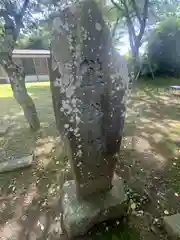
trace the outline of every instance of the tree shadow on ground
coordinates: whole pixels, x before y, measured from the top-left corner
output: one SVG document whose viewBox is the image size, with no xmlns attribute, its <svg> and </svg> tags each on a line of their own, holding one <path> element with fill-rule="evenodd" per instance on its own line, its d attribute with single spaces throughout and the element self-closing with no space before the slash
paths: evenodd
<svg viewBox="0 0 180 240">
<path fill-rule="evenodd" d="M 0 137 L 0 146 L 1 144 L 0 151 L 0 160 L 1 162 L 6 161 L 10 161 L 16 158 L 20 158 L 27 155 L 32 154 L 35 144 L 36 137 L 27 127 L 21 128 L 17 127 L 19 126 L 14 126 L 12 132 L 12 129 L 9 129 L 7 133 L 3 136 Z"/>
<path fill-rule="evenodd" d="M 44 138 L 43 139 L 47 138 L 48 141 L 51 142 L 51 139 L 58 136 L 58 134 L 55 126 L 55 122 L 53 122 L 51 117 L 50 121 L 45 122 L 41 122 L 41 129 L 37 132 L 32 132 L 29 127 L 25 120 L 21 123 L 18 124 L 17 120 L 16 118 L 16 122 L 9 122 L 8 125 L 9 127 L 6 134 L 0 136 L 0 162 L 14 160 L 12 159 L 24 157 L 26 155 L 32 154 L 35 148 L 38 143 L 38 139 Z"/>
<path fill-rule="evenodd" d="M 71 175 L 67 166 L 65 156 L 63 155 L 62 146 L 58 142 L 58 148 L 54 147 L 48 154 L 41 152 L 36 159 L 33 167 L 29 169 L 25 169 L 3 174 L 1 176 L 2 197 L 4 194 L 4 198 L 0 197 L 1 208 L 0 206 L 1 216 L 0 222 L 1 226 L 1 236 L 6 239 L 6 235 L 16 237 L 16 239 L 33 239 L 33 233 L 35 237 L 34 239 L 48 239 L 43 236 L 48 236 L 47 231 L 47 226 L 49 226 L 48 231 L 50 231 L 50 225 L 54 224 L 55 231 L 51 225 L 52 230 L 59 236 L 59 232 L 56 230 L 61 210 L 59 202 L 63 182 Z M 48 162 L 40 161 L 46 157 Z M 7 207 L 7 203 L 11 204 Z M 4 204 L 6 207 L 3 208 Z"/>
<path fill-rule="evenodd" d="M 24 116 L 21 108 L 16 102 L 12 96 L 8 93 L 7 94 L 8 97 L 0 97 L 1 108 L 0 117 L 0 122 L 1 126 L 9 126 L 7 133 L 1 136 L 0 137 L 0 161 L 4 161 L 19 157 L 22 157 L 27 154 L 31 153 L 35 145 L 36 138 L 41 137 L 42 133 L 44 138 L 49 136 L 56 137 L 57 133 L 54 116 L 53 112 L 49 86 L 43 87 L 42 86 L 37 89 L 42 89 L 42 93 L 38 95 L 36 92 L 38 99 L 34 99 L 37 111 L 41 124 L 41 128 L 40 132 L 36 133 L 31 132 L 28 124 Z M 28 87 L 28 90 L 34 88 L 32 87 Z"/>
<path fill-rule="evenodd" d="M 51 116 L 52 108 L 49 109 L 51 102 L 46 103 L 48 97 L 42 92 L 41 97 L 38 90 L 36 95 L 37 107 L 41 113 L 41 117 L 47 129 L 35 137 L 36 144 L 35 148 L 35 161 L 32 168 L 4 174 L 0 175 L 1 188 L 0 209 L 0 227 L 1 237 L 5 239 L 13 237 L 18 240 L 28 240 L 37 239 L 41 240 L 48 239 L 68 239 L 61 231 L 61 211 L 60 200 L 62 192 L 62 185 L 67 180 L 72 179 L 72 175 L 60 139 L 57 139 L 56 132 L 52 133 L 54 128 L 54 121 Z M 169 182 L 165 181 L 169 176 L 168 168 L 172 165 L 171 158 L 174 159 L 174 149 L 171 145 L 177 145 L 176 139 L 172 139 L 172 134 L 177 135 L 175 128 L 170 126 L 169 119 L 176 125 L 176 116 L 171 117 L 171 113 L 168 113 L 171 109 L 168 104 L 167 114 L 167 121 L 164 121 L 163 114 L 159 114 L 160 108 L 152 95 L 142 91 L 142 101 L 139 100 L 141 96 L 134 97 L 133 101 L 134 107 L 129 106 L 130 112 L 125 129 L 125 136 L 136 136 L 140 142 L 138 148 L 129 149 L 127 146 L 120 152 L 120 162 L 117 167 L 116 172 L 125 179 L 127 184 L 143 195 L 145 189 L 150 190 L 150 196 L 152 204 L 149 204 L 149 213 L 159 216 L 161 216 L 165 208 L 172 212 L 174 211 L 170 208 L 171 199 L 168 204 L 165 197 L 169 200 L 167 189 Z M 78 238 L 83 240 L 88 239 L 136 239 L 140 239 L 133 227 L 125 225 L 124 229 L 118 226 L 116 229 L 117 222 L 111 223 L 99 225 L 89 235 Z M 145 232 L 146 240 L 161 239 L 158 234 L 149 233 L 149 225 L 145 223 L 146 218 L 142 217 L 138 229 L 140 233 L 145 224 Z M 136 113 L 139 109 L 138 108 L 142 109 L 137 120 Z M 150 114 L 144 111 L 148 109 L 146 104 L 149 104 Z M 159 156 L 161 156 L 162 161 L 159 161 Z M 50 124 L 53 128 L 48 128 Z M 158 204 L 158 199 L 162 205 Z M 167 239 L 163 236 L 163 240 Z M 175 205 L 175 210 L 178 205 Z M 145 146 L 142 145 L 146 142 Z M 135 119 L 135 130 L 134 126 Z"/>
<path fill-rule="evenodd" d="M 140 196 L 147 196 L 149 200 L 148 204 L 145 206 L 145 210 L 153 217 L 160 218 L 165 215 L 165 210 L 172 214 L 176 213 L 180 208 L 180 204 L 178 194 L 180 191 L 180 176 L 179 172 L 180 162 L 180 155 L 178 150 L 180 145 L 180 131 L 179 124 L 180 114 L 179 99 L 163 89 L 160 91 L 154 88 L 145 88 L 143 91 L 133 96 L 129 107 L 128 117 L 125 126 L 124 137 L 121 148 L 120 155 L 120 159 L 116 171 L 125 180 L 129 187 L 140 194 Z"/>
<path fill-rule="evenodd" d="M 60 200 L 62 192 L 62 186 L 65 181 L 72 179 L 72 174 L 66 156 L 63 151 L 64 147 L 59 140 L 48 155 L 40 152 L 36 160 L 35 164 L 32 169 L 21 170 L 7 174 L 4 174 L 0 177 L 6 179 L 6 181 L 3 186 L 4 195 L 9 196 L 7 202 L 11 206 L 7 206 L 5 198 L 0 202 L 0 206 L 5 204 L 7 209 L 0 207 L 1 215 L 0 228 L 1 236 L 8 240 L 8 237 L 13 237 L 18 240 L 28 240 L 37 239 L 41 240 L 48 239 L 56 240 L 54 239 L 68 240 L 67 236 L 62 233 L 61 224 L 61 207 Z M 139 239 L 135 230 L 126 224 L 123 226 L 121 221 L 112 221 L 98 225 L 94 228 L 85 236 L 75 239 L 79 240 L 92 239 L 115 239 L 134 240 Z M 13 187 L 13 192 L 7 192 L 9 185 Z M 48 163 L 43 162 L 46 155 Z M 7 176 L 9 179 L 9 183 L 7 180 Z M 43 161 L 41 163 L 41 157 Z"/>
</svg>

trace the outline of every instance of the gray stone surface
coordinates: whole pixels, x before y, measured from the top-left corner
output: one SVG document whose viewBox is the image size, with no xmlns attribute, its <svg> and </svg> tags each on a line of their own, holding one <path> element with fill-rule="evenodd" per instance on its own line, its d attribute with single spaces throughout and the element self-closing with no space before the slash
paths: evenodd
<svg viewBox="0 0 180 240">
<path fill-rule="evenodd" d="M 163 218 L 164 226 L 169 235 L 175 239 L 179 239 L 180 237 L 180 213 L 177 213 L 177 214 L 169 216 L 166 216 Z"/>
<path fill-rule="evenodd" d="M 6 125 L 2 125 L 1 123 L 0 128 L 0 136 L 5 135 L 9 128 L 10 127 Z"/>
<path fill-rule="evenodd" d="M 128 73 L 127 62 L 116 51 L 112 45 L 110 32 L 106 25 L 101 12 L 93 0 L 84 0 L 69 7 L 62 12 L 54 19 L 52 41 L 50 73 L 51 88 L 52 92 L 56 121 L 59 131 L 64 134 L 67 138 L 71 167 L 73 171 L 77 192 L 80 196 L 85 198 L 95 192 L 107 191 L 111 188 L 111 184 L 114 170 L 117 160 L 115 156 L 119 151 L 124 123 L 126 98 L 128 90 Z"/>
<path fill-rule="evenodd" d="M 100 194 L 95 194 L 90 197 L 86 200 L 79 199 L 76 193 L 76 186 L 74 181 L 69 181 L 64 184 L 63 193 L 62 203 L 63 217 L 62 221 L 64 230 L 65 230 L 70 238 L 81 235 L 83 235 L 95 224 L 110 219 L 117 219 L 121 217 L 126 213 L 127 207 L 127 198 L 124 192 L 123 180 L 115 179 L 113 181 L 113 186 L 111 190 L 107 192 Z"/>
<path fill-rule="evenodd" d="M 0 163 L 0 173 L 1 173 L 14 170 L 21 168 L 27 167 L 31 165 L 32 165 L 33 159 L 33 155 L 28 155 L 30 156 L 21 157 L 23 158 L 13 159 L 13 160 Z"/>
</svg>

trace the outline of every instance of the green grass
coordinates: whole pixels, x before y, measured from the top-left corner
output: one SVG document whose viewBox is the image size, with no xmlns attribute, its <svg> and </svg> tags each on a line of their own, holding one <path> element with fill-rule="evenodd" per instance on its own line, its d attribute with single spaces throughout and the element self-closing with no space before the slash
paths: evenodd
<svg viewBox="0 0 180 240">
<path fill-rule="evenodd" d="M 49 95 L 49 82 L 36 82 L 34 83 L 26 83 L 26 86 L 30 95 L 34 96 L 38 93 L 42 94 L 43 93 L 48 93 Z M 13 97 L 13 96 L 10 84 L 0 84 L 0 98 L 9 98 Z"/>
<path fill-rule="evenodd" d="M 166 88 L 171 85 L 180 85 L 180 79 L 176 78 L 174 78 L 166 76 L 161 76 L 163 77 L 156 77 L 154 80 L 151 78 L 142 79 L 138 80 L 138 84 L 137 84 L 139 88 L 143 89 L 144 87 L 147 88 L 147 87 L 156 88 L 157 88 L 158 86 L 159 90 L 164 90 L 164 88 Z"/>
<path fill-rule="evenodd" d="M 0 85 L 0 103 L 1 105 L 0 118 L 5 125 L 7 123 L 12 125 L 12 131 L 7 134 L 6 138 L 0 137 L 0 149 L 4 150 L 0 152 L 1 161 L 8 156 L 11 158 L 16 157 L 20 157 L 25 154 L 31 153 L 35 146 L 35 140 L 37 137 L 37 135 L 31 132 L 25 119 L 21 108 L 14 99 L 12 93 L 9 83 L 4 85 Z M 34 101 L 41 124 L 45 136 L 52 136 L 52 137 L 56 135 L 56 130 L 54 117 L 50 90 L 48 82 L 42 82 L 40 83 L 28 83 L 26 84 L 29 95 L 30 94 Z M 20 144 L 23 142 L 25 144 Z"/>
</svg>

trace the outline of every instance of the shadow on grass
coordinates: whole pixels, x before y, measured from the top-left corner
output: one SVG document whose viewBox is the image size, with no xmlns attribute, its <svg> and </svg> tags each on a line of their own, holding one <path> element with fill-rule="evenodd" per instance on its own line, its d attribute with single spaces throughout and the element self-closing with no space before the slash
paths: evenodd
<svg viewBox="0 0 180 240">
<path fill-rule="evenodd" d="M 0 106 L 1 104 L 0 119 L 4 121 L 5 121 L 13 117 L 13 118 L 17 118 L 21 113 L 21 109 L 20 105 L 17 104 L 13 97 L 0 97 Z"/>
<path fill-rule="evenodd" d="M 62 186 L 65 181 L 72 179 L 72 174 L 69 166 L 67 162 L 67 158 L 63 150 L 63 146 L 59 140 L 54 140 L 55 136 L 50 135 L 45 131 L 35 134 L 33 140 L 36 146 L 35 153 L 36 157 L 32 168 L 20 170 L 8 173 L 0 174 L 1 191 L 0 192 L 0 237 L 7 239 L 13 237 L 18 240 L 27 239 L 27 240 L 36 239 L 42 240 L 47 239 L 67 239 L 66 235 L 62 235 L 61 226 L 61 209 L 60 200 L 62 192 Z M 110 222 L 105 225 L 98 225 L 96 229 L 92 229 L 91 234 L 78 238 L 82 240 L 87 239 L 111 239 L 111 235 L 115 239 L 126 239 L 128 240 L 140 238 L 135 238 L 136 235 L 135 230 L 127 226 L 115 225 L 115 223 Z M 17 133 L 21 135 L 20 131 L 24 129 L 18 129 L 12 133 L 13 140 L 16 137 Z M 28 147 L 32 144 L 28 143 Z"/>
<path fill-rule="evenodd" d="M 0 115 L 1 124 L 8 125 L 10 126 L 6 135 L 0 137 L 0 161 L 2 161 L 16 157 L 21 157 L 32 152 L 32 151 L 35 146 L 35 141 L 37 136 L 29 130 L 29 126 L 24 116 L 21 108 L 12 96 L 9 96 L 10 86 L 8 85 L 4 86 L 4 84 L 1 89 L 3 92 L 7 92 L 7 97 L 0 97 L 1 108 Z M 53 136 L 57 136 L 57 133 L 55 123 L 54 115 L 52 105 L 52 100 L 49 87 L 48 85 L 46 86 L 43 85 L 37 86 L 27 84 L 28 91 L 34 91 L 34 100 L 38 115 L 41 125 L 42 131 L 44 135 L 43 137 Z"/>
<path fill-rule="evenodd" d="M 116 169 L 117 173 L 123 178 L 130 188 L 131 188 L 141 196 L 148 196 L 149 202 L 146 206 L 146 210 L 154 217 L 162 217 L 164 214 L 164 210 L 168 210 L 171 215 L 179 211 L 180 207 L 179 197 L 180 187 L 180 137 L 180 126 L 179 122 L 180 116 L 179 96 L 178 99 L 164 88 L 172 84 L 177 84 L 178 80 L 167 81 L 164 83 L 151 84 L 144 82 L 140 84 L 140 88 L 134 90 L 131 100 L 128 107 L 128 115 L 125 126 L 123 143 L 122 144 L 120 154 L 120 159 Z"/>
<path fill-rule="evenodd" d="M 1 215 L 0 219 L 1 229 L 1 237 L 5 237 L 7 233 L 11 236 L 16 236 L 16 239 L 30 239 L 30 236 L 34 234 L 39 239 L 47 239 L 48 234 L 46 230 L 48 227 L 48 232 L 50 231 L 50 224 L 56 224 L 58 218 L 59 218 L 61 210 L 59 202 L 63 182 L 71 176 L 69 169 L 66 164 L 67 163 L 66 158 L 61 149 L 60 143 L 58 143 L 58 147 L 53 148 L 50 153 L 45 156 L 49 162 L 45 165 L 44 161 L 41 161 L 40 157 L 45 158 L 43 154 L 37 158 L 32 168 L 20 170 L 9 173 L 0 174 L 1 189 L 0 208 Z M 54 232 L 59 236 L 59 232 Z M 43 226 L 43 232 L 42 230 L 41 223 Z M 54 231 L 52 225 L 51 230 Z"/>
<path fill-rule="evenodd" d="M 143 89 L 146 87 L 152 88 L 155 89 L 153 88 L 158 88 L 164 90 L 164 88 L 168 88 L 171 85 L 180 85 L 180 80 L 177 78 L 170 77 L 166 76 L 162 76 L 158 77 L 155 77 L 154 81 L 152 78 L 141 78 L 139 79 L 137 84 L 138 88 Z"/>
<path fill-rule="evenodd" d="M 155 119 L 165 121 L 166 119 L 179 121 L 180 117 L 180 112 L 179 97 L 175 97 L 168 92 L 169 91 L 162 92 L 160 93 L 153 89 L 153 90 L 145 88 L 142 95 L 139 95 L 135 93 L 131 98 L 131 102 L 129 106 L 130 111 L 131 111 L 135 110 L 139 111 L 138 114 L 140 115 L 139 118 L 144 117 L 148 119 Z M 131 116 L 131 112 L 130 112 L 130 116 Z"/>
<path fill-rule="evenodd" d="M 47 164 L 43 165 L 44 161 L 42 163 L 39 159 L 36 167 L 36 162 L 33 168 L 14 172 L 6 174 L 2 174 L 0 178 L 2 189 L 6 194 L 5 195 L 9 194 L 10 198 L 11 199 L 0 201 L 0 209 L 1 213 L 0 224 L 1 237 L 16 237 L 17 240 L 28 239 L 37 239 L 41 240 L 48 239 L 69 239 L 64 235 L 62 234 L 61 225 L 61 207 L 60 200 L 62 192 L 62 186 L 65 181 L 72 179 L 72 174 L 70 170 L 70 167 L 67 162 L 67 158 L 63 151 L 63 147 L 60 142 L 59 142 L 47 157 L 49 161 Z M 140 239 L 136 231 L 132 228 L 120 221 L 110 221 L 96 226 L 85 236 L 75 239 L 79 240 L 92 239 L 96 240 L 101 239 L 130 240 L 136 240 Z M 2 208 L 4 203 L 6 207 Z M 12 187 L 8 190 L 10 185 Z"/>
<path fill-rule="evenodd" d="M 49 135 L 52 136 L 53 123 L 52 129 L 47 126 L 50 131 L 39 137 L 40 140 L 44 138 L 45 142 L 36 140 L 38 149 L 42 147 L 42 151 L 40 150 L 33 167 L 28 169 L 0 175 L 1 189 L 1 196 L 5 198 L 0 200 L 0 227 L 1 237 L 7 238 L 14 237 L 19 240 L 27 239 L 66 239 L 65 235 L 61 235 L 61 211 L 60 200 L 62 192 L 62 186 L 65 181 L 71 179 L 72 175 L 68 166 L 66 157 L 62 149 L 60 142 L 47 153 L 46 152 L 50 140 Z M 142 91 L 144 101 L 141 101 L 139 96 L 134 96 L 133 103 L 137 103 L 136 108 L 140 107 L 140 104 L 144 104 L 143 109 L 138 128 L 142 130 L 138 133 L 138 137 L 147 142 L 152 150 L 151 154 L 143 149 L 136 150 L 126 149 L 120 152 L 122 160 L 117 168 L 117 172 L 126 180 L 129 185 L 145 189 L 146 187 L 151 188 L 154 194 L 154 205 L 156 202 L 156 195 L 158 190 L 164 188 L 165 179 L 168 173 L 168 169 L 171 162 L 167 161 L 163 162 L 164 165 L 157 169 L 157 161 L 160 156 L 164 159 L 170 160 L 174 155 L 174 145 L 176 149 L 177 142 L 171 139 L 168 134 L 155 124 L 155 119 L 162 123 L 162 125 L 168 128 L 168 123 L 164 122 L 164 118 L 160 111 L 159 105 L 166 109 L 165 113 L 168 120 L 176 120 L 178 116 L 171 116 L 172 105 L 166 104 L 161 100 L 157 99 L 154 93 Z M 114 223 L 110 222 L 98 226 L 92 230 L 93 233 L 78 239 L 116 239 L 132 240 L 140 239 L 135 230 L 128 226 L 122 227 L 117 226 L 117 222 Z M 51 112 L 48 107 L 51 103 L 45 92 L 48 87 L 29 87 L 28 90 L 37 97 L 37 109 L 40 109 L 45 124 L 49 124 Z M 159 142 L 153 136 L 154 133 L 161 135 Z M 130 129 L 128 124 L 131 124 L 131 113 L 127 125 L 127 129 Z M 145 124 L 141 118 L 148 118 L 149 122 Z M 132 134 L 133 129 L 131 129 L 128 135 Z M 49 89 L 46 93 L 49 94 Z"/>
</svg>

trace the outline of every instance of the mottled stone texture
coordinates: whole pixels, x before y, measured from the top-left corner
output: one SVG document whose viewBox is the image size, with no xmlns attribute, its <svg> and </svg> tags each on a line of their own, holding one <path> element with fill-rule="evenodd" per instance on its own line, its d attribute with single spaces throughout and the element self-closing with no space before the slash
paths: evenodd
<svg viewBox="0 0 180 240">
<path fill-rule="evenodd" d="M 124 122 L 126 93 L 128 82 L 128 74 L 127 65 L 125 61 L 112 47 L 110 35 L 109 31 L 103 19 L 102 15 L 94 1 L 88 0 L 72 6 L 64 10 L 59 16 L 54 19 L 53 29 L 51 59 L 51 86 L 56 120 L 58 129 L 68 137 L 71 155 L 71 166 L 73 170 L 77 191 L 81 197 L 85 197 L 95 192 L 109 190 L 112 185 L 111 183 L 115 166 L 116 160 L 115 156 L 119 149 Z"/>
<path fill-rule="evenodd" d="M 63 189 L 64 197 L 62 200 L 62 207 L 64 211 L 62 217 L 63 223 L 63 227 L 67 233 L 70 238 L 76 236 L 83 235 L 96 223 L 102 222 L 106 220 L 117 219 L 121 216 L 121 217 L 126 213 L 127 207 L 126 194 L 125 196 L 123 185 L 123 181 L 119 179 L 113 179 L 113 186 L 111 190 L 107 192 L 102 194 L 98 194 L 95 196 L 91 197 L 87 200 L 78 199 L 76 194 L 75 181 L 69 181 L 65 183 Z"/>
<path fill-rule="evenodd" d="M 127 63 L 115 50 L 112 46 L 110 34 L 101 13 L 96 4 L 93 0 L 84 0 L 66 9 L 62 12 L 54 19 L 53 30 L 51 56 L 51 86 L 56 122 L 59 130 L 65 137 L 72 169 L 73 171 L 76 189 L 76 193 L 79 199 L 87 199 L 90 195 L 108 192 L 112 187 L 112 181 L 117 155 L 120 145 L 124 122 L 126 100 L 128 84 L 128 76 Z"/>
</svg>

